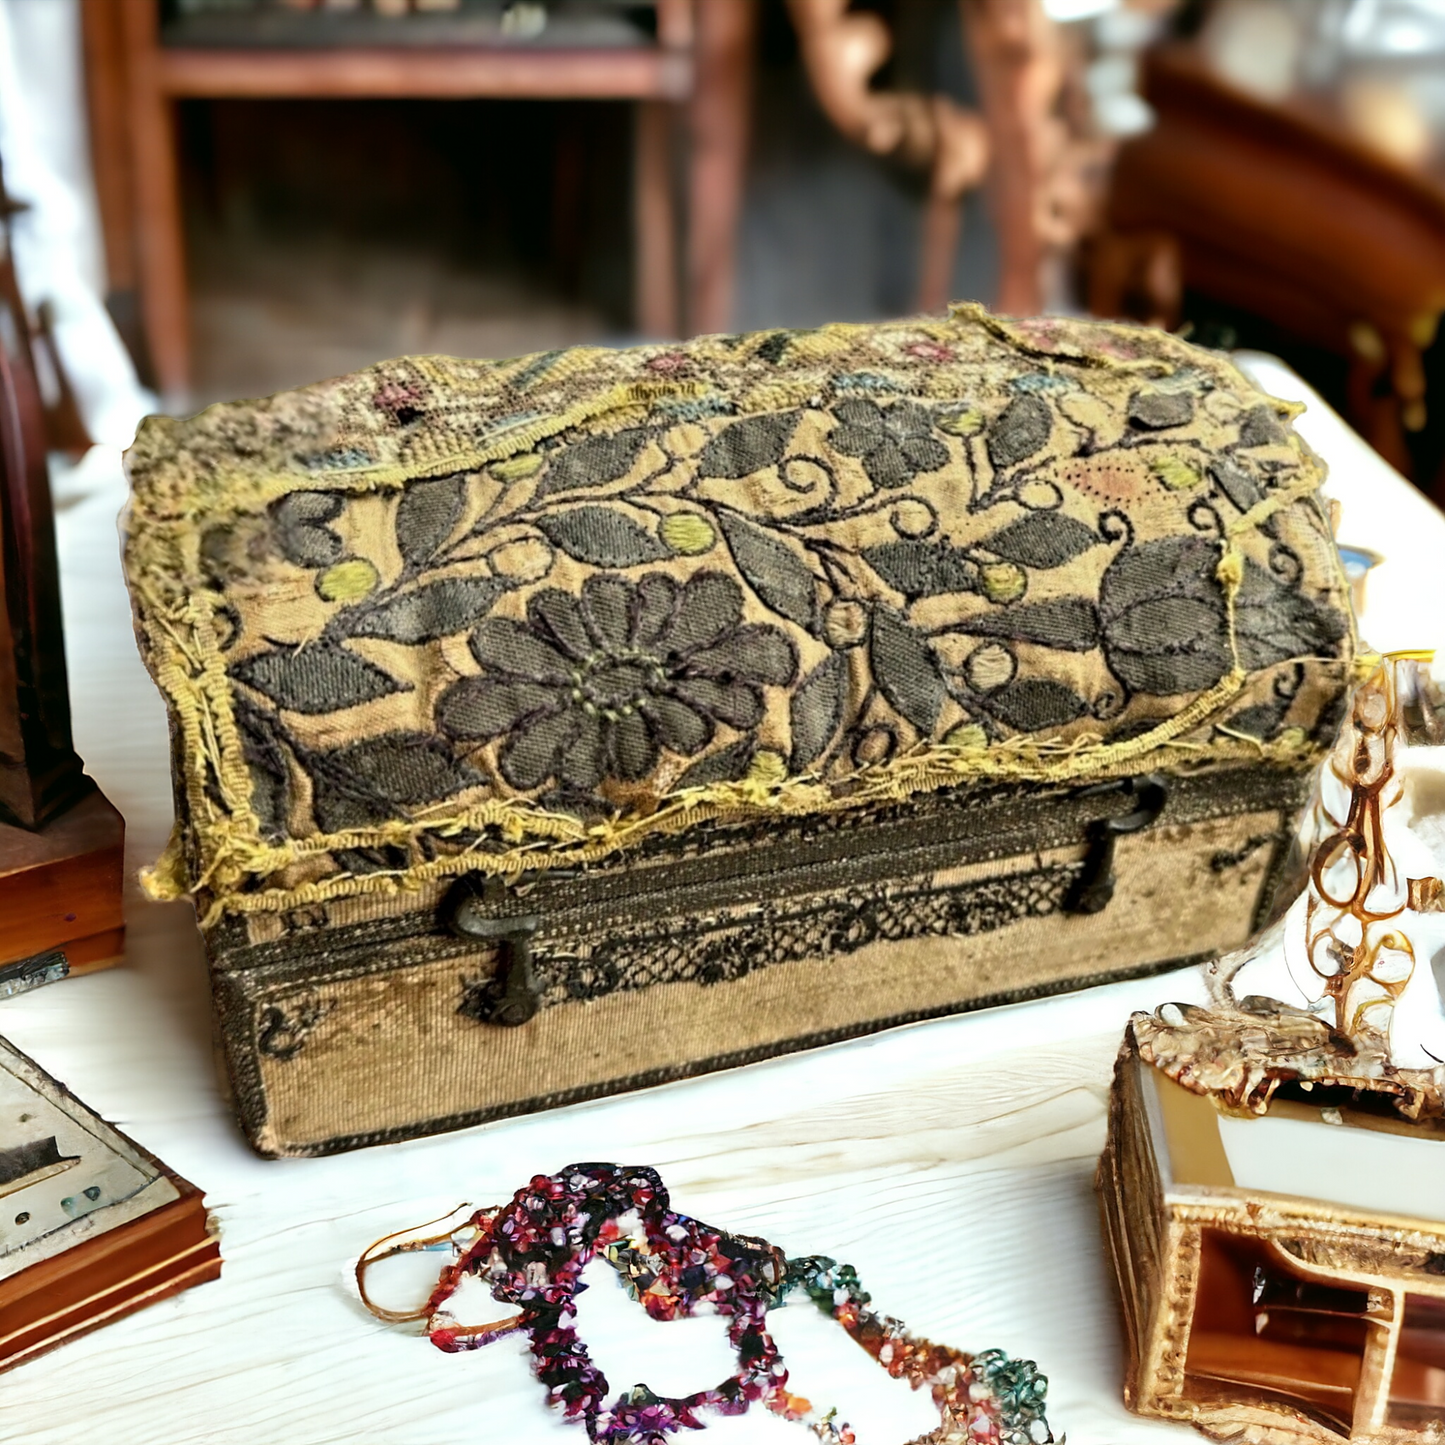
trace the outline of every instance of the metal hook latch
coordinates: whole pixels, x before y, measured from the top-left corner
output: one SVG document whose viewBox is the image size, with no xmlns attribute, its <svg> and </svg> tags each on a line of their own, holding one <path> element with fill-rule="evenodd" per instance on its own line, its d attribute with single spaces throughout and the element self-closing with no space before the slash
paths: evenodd
<svg viewBox="0 0 1445 1445">
<path fill-rule="evenodd" d="M 461 879 L 448 895 L 443 913 L 452 932 L 465 938 L 497 943 L 499 956 L 495 974 L 486 988 L 469 989 L 461 1010 L 480 1021 L 504 1027 L 518 1027 L 531 1020 L 541 1007 L 541 989 L 533 963 L 532 940 L 541 922 L 536 915 L 498 915 L 491 911 L 507 899 L 507 889 L 501 878 L 489 877 L 479 885 L 470 877 Z"/>
<path fill-rule="evenodd" d="M 1123 791 L 1125 797 L 1134 801 L 1135 807 L 1127 814 L 1095 820 L 1088 827 L 1089 847 L 1082 872 L 1065 902 L 1065 910 L 1072 913 L 1095 914 L 1102 912 L 1113 898 L 1116 885 L 1114 866 L 1116 841 L 1118 837 L 1139 831 L 1156 821 L 1167 802 L 1169 790 L 1168 780 L 1160 774 L 1149 774 L 1085 790 L 1083 796 Z"/>
</svg>

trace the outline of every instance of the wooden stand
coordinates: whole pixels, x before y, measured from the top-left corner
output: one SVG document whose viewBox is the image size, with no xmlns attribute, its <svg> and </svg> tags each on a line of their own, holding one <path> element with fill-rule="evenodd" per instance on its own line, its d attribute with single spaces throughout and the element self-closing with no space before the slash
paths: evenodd
<svg viewBox="0 0 1445 1445">
<path fill-rule="evenodd" d="M 37 832 L 0 824 L 0 992 L 0 997 L 66 976 L 93 971 L 120 962 L 124 945 L 122 909 L 124 823 L 119 814 L 97 789 Z"/>
<path fill-rule="evenodd" d="M 0 997 L 27 987 L 118 961 L 122 952 L 123 822 L 85 773 L 72 745 L 53 519 L 46 462 L 45 414 L 29 342 L 30 328 L 11 265 L 8 228 L 9 206 L 0 180 Z"/>
</svg>

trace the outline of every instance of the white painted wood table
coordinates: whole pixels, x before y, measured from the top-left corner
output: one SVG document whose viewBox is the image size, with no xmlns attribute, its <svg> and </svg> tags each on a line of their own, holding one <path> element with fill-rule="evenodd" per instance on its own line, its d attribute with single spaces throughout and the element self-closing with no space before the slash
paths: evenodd
<svg viewBox="0 0 1445 1445">
<path fill-rule="evenodd" d="M 0 1032 L 205 1191 L 220 1224 L 225 1265 L 221 1279 L 132 1316 L 0 1377 L 0 1443 L 132 1445 L 520 1445 L 551 1439 L 585 1445 L 585 1432 L 548 1410 L 516 1337 L 461 1357 L 441 1354 L 409 1327 L 385 1326 L 363 1311 L 349 1278 L 354 1256 L 378 1235 L 432 1218 L 458 1202 L 500 1203 L 532 1175 L 588 1158 L 660 1167 L 678 1207 L 712 1223 L 769 1237 L 792 1253 L 827 1253 L 854 1263 L 878 1306 L 934 1339 L 972 1350 L 993 1346 L 1037 1360 L 1050 1378 L 1050 1421 L 1076 1445 L 1127 1445 L 1193 1438 L 1186 1428 L 1136 1420 L 1120 1404 L 1120 1342 L 1091 1191 L 1112 1058 L 1128 1011 L 1199 992 L 1189 972 L 921 1025 L 717 1076 L 431 1139 L 322 1160 L 269 1162 L 253 1158 L 230 1122 L 213 1072 L 205 974 L 191 909 L 131 896 L 127 966 L 0 1002 Z M 124 492 L 116 454 L 98 449 L 61 486 L 60 536 L 78 748 L 128 822 L 131 864 L 153 860 L 171 823 L 164 711 L 132 645 L 114 523 Z M 1343 539 L 1386 554 L 1372 581 L 1363 631 L 1382 650 L 1445 642 L 1445 520 L 1315 400 L 1300 428 L 1333 466 L 1329 491 L 1343 503 Z M 773 1317 L 799 1392 L 840 1403 L 866 1445 L 896 1445 L 938 1422 L 931 1405 L 890 1380 L 823 1318 L 793 1307 Z M 656 1325 L 612 1287 L 593 1289 L 581 1303 L 597 1356 L 617 1388 L 641 1379 L 668 1393 L 704 1387 L 731 1370 L 717 1319 Z M 757 1412 L 710 1426 L 712 1442 L 808 1440 L 798 1427 Z M 376 1282 L 397 1301 L 420 1297 L 441 1256 L 419 1255 Z M 1305 396 L 1302 385 L 1276 362 L 1250 362 L 1275 395 Z"/>
</svg>

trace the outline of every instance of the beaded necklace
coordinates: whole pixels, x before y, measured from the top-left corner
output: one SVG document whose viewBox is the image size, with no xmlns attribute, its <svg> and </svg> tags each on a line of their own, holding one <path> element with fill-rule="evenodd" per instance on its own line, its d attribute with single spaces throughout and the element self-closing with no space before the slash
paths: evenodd
<svg viewBox="0 0 1445 1445">
<path fill-rule="evenodd" d="M 827 1445 L 854 1445 L 855 1435 L 834 1411 L 821 1412 L 789 1390 L 789 1374 L 766 1324 L 767 1313 L 800 1289 L 821 1311 L 832 1316 L 890 1375 L 932 1392 L 942 1424 L 912 1445 L 1048 1445 L 1053 1440 L 1043 1412 L 1047 1381 L 1033 1364 L 992 1349 L 972 1356 L 912 1335 L 899 1321 L 874 1312 L 853 1268 L 818 1255 L 791 1259 L 762 1239 L 726 1233 L 671 1210 L 666 1189 L 654 1169 L 580 1163 L 551 1176 L 537 1175 L 503 1208 L 476 1210 L 467 1223 L 474 1233 L 455 1261 L 444 1268 L 424 1308 L 407 1315 L 373 1305 L 364 1288 L 366 1268 L 389 1255 L 454 1239 L 460 1230 L 375 1252 L 398 1235 L 378 1241 L 357 1262 L 357 1280 L 367 1307 L 386 1320 L 426 1319 L 430 1341 L 448 1353 L 477 1348 L 508 1333 L 526 1332 L 538 1378 L 567 1418 L 584 1421 L 594 1445 L 664 1445 L 677 1430 L 703 1428 L 700 1411 L 740 1415 L 754 1402 L 809 1427 Z M 724 1317 L 739 1367 L 721 1384 L 680 1397 L 660 1396 L 641 1384 L 609 1401 L 609 1385 L 573 1326 L 583 1267 L 600 1254 L 615 1268 L 628 1292 L 657 1321 L 685 1318 L 709 1308 Z M 442 1308 L 469 1274 L 486 1283 L 496 1301 L 517 1307 L 514 1314 L 492 1324 L 464 1327 Z"/>
</svg>

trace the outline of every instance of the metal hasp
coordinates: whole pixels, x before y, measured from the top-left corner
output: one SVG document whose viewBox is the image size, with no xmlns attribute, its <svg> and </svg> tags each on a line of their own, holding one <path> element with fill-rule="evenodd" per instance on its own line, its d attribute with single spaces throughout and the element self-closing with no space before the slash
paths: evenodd
<svg viewBox="0 0 1445 1445">
<path fill-rule="evenodd" d="M 1160 774 L 1149 774 L 1087 788 L 1078 796 L 1087 797 L 1120 794 L 1135 805 L 1129 812 L 1096 820 L 1090 823 L 1088 829 L 1089 846 L 1083 871 L 1065 903 L 1066 911 L 1081 914 L 1101 913 L 1113 898 L 1116 885 L 1114 866 L 1116 841 L 1118 837 L 1139 831 L 1156 821 L 1168 801 L 1168 781 Z"/>
<path fill-rule="evenodd" d="M 444 900 L 443 911 L 447 926 L 458 936 L 497 944 L 499 958 L 490 988 L 469 992 L 463 1010 L 480 1021 L 504 1027 L 519 1027 L 535 1016 L 541 1006 L 541 990 L 533 965 L 531 940 L 540 925 L 540 917 L 528 914 L 497 914 L 510 900 L 509 890 L 501 878 L 468 876 L 459 880 Z"/>
</svg>

